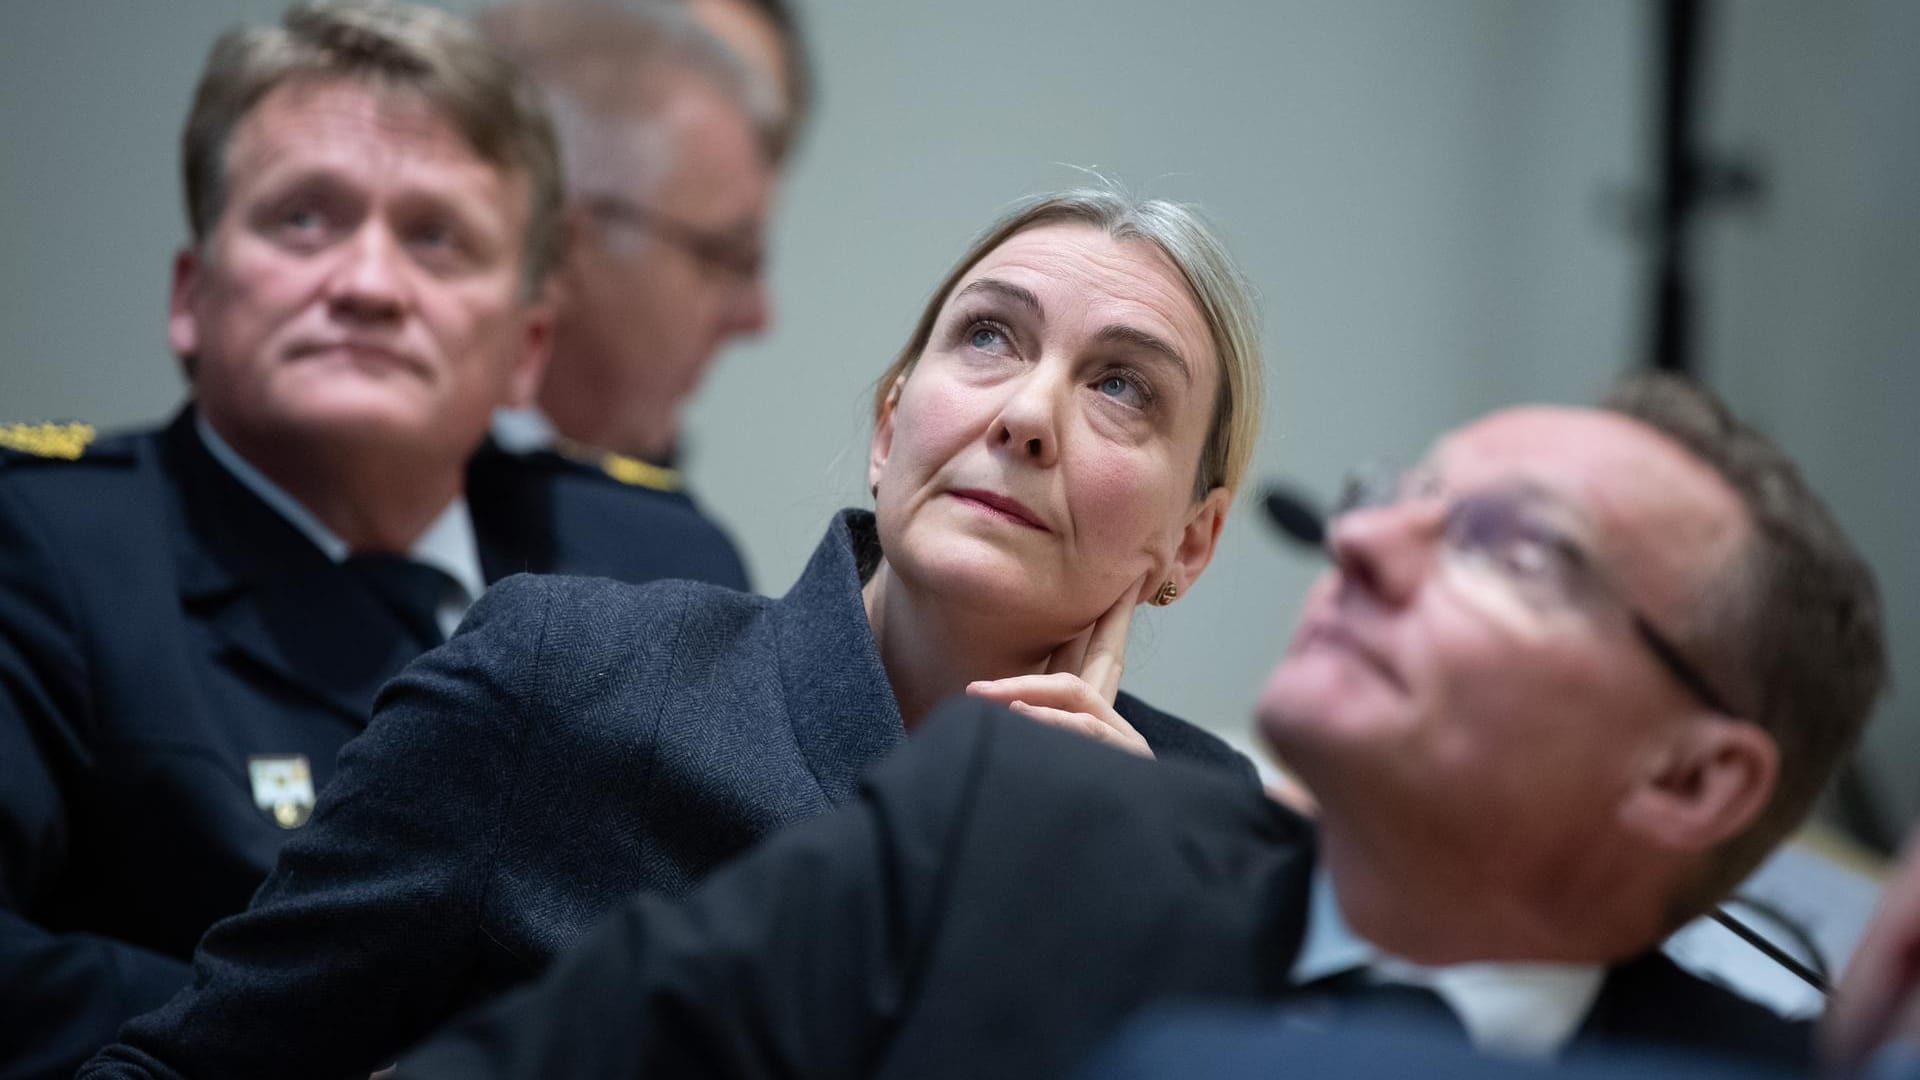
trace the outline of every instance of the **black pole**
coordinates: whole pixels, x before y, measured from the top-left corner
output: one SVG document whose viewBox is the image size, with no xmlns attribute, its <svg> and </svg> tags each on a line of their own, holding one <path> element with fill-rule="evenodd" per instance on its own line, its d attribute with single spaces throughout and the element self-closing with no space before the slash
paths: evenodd
<svg viewBox="0 0 1920 1080">
<path fill-rule="evenodd" d="M 1706 16 L 1704 0 L 1661 0 L 1659 66 L 1657 81 L 1660 127 L 1656 153 L 1660 187 L 1654 225 L 1656 250 L 1650 366 L 1658 370 L 1688 373 L 1693 369 L 1692 288 L 1689 263 L 1689 229 L 1699 202 L 1701 177 L 1694 145 L 1700 43 Z"/>
</svg>

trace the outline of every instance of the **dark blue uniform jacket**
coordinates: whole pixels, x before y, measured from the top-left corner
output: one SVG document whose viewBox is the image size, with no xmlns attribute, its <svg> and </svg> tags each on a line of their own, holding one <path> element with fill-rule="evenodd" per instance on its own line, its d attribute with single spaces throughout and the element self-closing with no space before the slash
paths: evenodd
<svg viewBox="0 0 1920 1080">
<path fill-rule="evenodd" d="M 72 462 L 0 452 L 0 1076 L 66 1075 L 130 1016 L 158 1005 L 188 981 L 193 945 L 215 920 L 244 908 L 290 834 L 254 801 L 249 756 L 304 754 L 316 788 L 331 778 L 337 750 L 363 728 L 377 689 L 420 649 L 393 614 L 211 458 L 184 411 L 168 428 L 104 440 Z M 475 456 L 467 494 L 486 579 L 529 570 L 608 575 L 632 580 L 688 575 L 744 588 L 745 574 L 731 544 L 685 497 L 628 486 L 550 455 L 514 456 L 490 448 Z"/>
</svg>

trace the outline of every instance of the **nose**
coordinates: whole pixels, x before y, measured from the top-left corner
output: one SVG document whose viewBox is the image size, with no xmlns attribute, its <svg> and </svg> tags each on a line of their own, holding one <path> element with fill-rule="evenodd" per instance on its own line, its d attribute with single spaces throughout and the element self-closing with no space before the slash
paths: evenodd
<svg viewBox="0 0 1920 1080">
<path fill-rule="evenodd" d="M 398 321 L 405 310 L 407 291 L 404 267 L 400 264 L 406 256 L 391 234 L 377 223 L 368 222 L 342 251 L 342 261 L 328 283 L 329 308 L 338 318 L 357 323 L 382 323 Z"/>
<path fill-rule="evenodd" d="M 1008 450 L 1023 460 L 1040 467 L 1049 467 L 1058 460 L 1059 446 L 1057 415 L 1061 394 L 1057 379 L 1050 377 L 1043 362 L 1012 382 L 1007 398 L 989 430 L 989 439 L 997 446 Z"/>
<path fill-rule="evenodd" d="M 1392 607 L 1404 604 L 1412 597 L 1433 566 L 1444 533 L 1445 509 L 1437 499 L 1408 498 L 1386 506 L 1357 509 L 1336 517 L 1328 524 L 1327 548 L 1343 581 L 1372 595 Z"/>
</svg>

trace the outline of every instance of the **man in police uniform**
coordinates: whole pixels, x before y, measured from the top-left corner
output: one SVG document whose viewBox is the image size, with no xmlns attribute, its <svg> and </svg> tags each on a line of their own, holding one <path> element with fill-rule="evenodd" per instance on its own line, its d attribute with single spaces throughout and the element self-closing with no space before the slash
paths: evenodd
<svg viewBox="0 0 1920 1080">
<path fill-rule="evenodd" d="M 494 408 L 528 400 L 543 370 L 552 322 L 546 278 L 560 245 L 560 185 L 551 129 L 535 92 L 463 23 L 436 11 L 365 1 L 294 9 L 281 27 L 239 28 L 211 52 L 182 141 L 193 242 L 175 262 L 167 332 L 192 381 L 192 403 L 165 428 L 96 441 L 83 426 L 0 426 L 0 632 L 0 1076 L 66 1074 L 130 1016 L 159 1004 L 188 981 L 193 944 L 215 919 L 243 908 L 290 830 L 302 825 L 341 745 L 361 730 L 379 685 L 450 630 L 486 583 L 520 570 L 745 582 L 725 538 L 687 506 L 551 457 L 480 449 Z"/>
</svg>

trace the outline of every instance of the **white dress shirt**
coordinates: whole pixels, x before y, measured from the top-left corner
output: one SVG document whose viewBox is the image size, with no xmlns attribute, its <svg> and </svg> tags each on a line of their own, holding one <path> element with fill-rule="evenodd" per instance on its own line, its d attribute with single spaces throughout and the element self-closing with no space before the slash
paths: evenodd
<svg viewBox="0 0 1920 1080">
<path fill-rule="evenodd" d="M 1437 994 L 1461 1021 L 1476 1049 L 1514 1057 L 1545 1060 L 1556 1056 L 1575 1035 L 1600 991 L 1606 968 L 1592 964 L 1511 963 L 1471 963 L 1432 967 L 1419 965 L 1385 953 L 1353 932 L 1343 920 L 1330 876 L 1320 867 L 1315 867 L 1305 934 L 1291 974 L 1296 986 L 1358 968 L 1367 968 L 1385 981 L 1423 987 Z"/>
<path fill-rule="evenodd" d="M 559 440 L 558 431 L 544 412 L 535 406 L 494 409 L 490 432 L 496 444 L 510 453 L 521 454 L 553 449 Z"/>
</svg>

